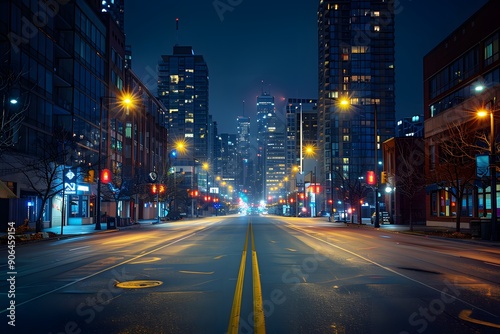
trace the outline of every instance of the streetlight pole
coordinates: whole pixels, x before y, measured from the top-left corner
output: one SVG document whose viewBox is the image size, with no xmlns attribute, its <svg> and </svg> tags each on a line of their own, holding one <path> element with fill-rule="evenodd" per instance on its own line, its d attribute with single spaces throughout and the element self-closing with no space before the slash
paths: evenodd
<svg viewBox="0 0 500 334">
<path fill-rule="evenodd" d="M 104 99 L 115 99 L 118 97 L 112 96 L 100 96 L 99 119 L 99 134 L 98 157 L 97 180 L 96 208 L 96 217 L 95 230 L 101 230 L 101 186 L 102 182 L 101 178 L 102 168 L 102 145 L 103 125 L 102 127 L 103 119 L 103 105 Z M 127 115 L 128 113 L 128 107 L 134 103 L 132 95 L 125 94 L 120 97 L 122 105 L 127 107 Z"/>
<path fill-rule="evenodd" d="M 102 133 L 103 111 L 103 99 L 108 97 L 100 96 L 99 121 L 99 134 L 98 157 L 97 183 L 96 207 L 96 217 L 95 230 L 101 230 L 101 181 L 102 163 L 101 159 L 102 153 Z"/>
<path fill-rule="evenodd" d="M 332 147 L 330 149 L 330 200 L 331 204 L 330 215 L 331 219 L 329 219 L 330 221 L 333 217 L 334 210 L 334 206 L 333 197 L 334 199 L 333 192 L 333 188 L 334 184 L 333 177 L 333 151 Z M 332 143 L 329 145 L 332 146 Z"/>
<path fill-rule="evenodd" d="M 376 182 L 374 186 L 375 213 L 375 219 L 374 228 L 380 228 L 379 219 L 379 212 L 378 189 L 379 180 L 378 169 L 378 119 L 377 114 L 378 112 L 376 100 L 374 106 L 374 149 L 375 147 L 374 156 L 375 163 L 374 166 L 374 170 L 375 178 Z"/>
<path fill-rule="evenodd" d="M 334 203 L 333 198 L 334 198 L 333 193 L 334 184 L 333 177 L 334 168 L 333 167 L 333 163 L 334 159 L 333 154 L 333 141 L 331 136 L 330 138 L 329 146 L 330 158 L 330 197 L 331 207 L 330 216 L 333 216 Z M 337 107 L 344 108 L 348 108 L 349 104 L 350 106 L 349 100 L 345 97 L 335 98 L 337 97 L 330 97 L 327 99 L 332 100 L 336 103 Z M 330 112 L 330 119 L 332 125 L 333 122 L 333 114 L 334 113 Z M 329 107 L 330 109 L 332 105 L 330 102 Z M 333 128 L 333 125 L 330 127 Z M 340 123 L 340 118 L 339 121 Z"/>
<path fill-rule="evenodd" d="M 490 109 L 488 110 L 484 108 L 478 111 L 478 116 L 483 117 L 489 114 L 490 120 L 490 145 L 489 149 L 490 153 L 489 158 L 490 189 L 491 189 L 490 195 L 491 209 L 491 240 L 496 242 L 497 238 L 497 195 L 496 186 L 497 188 L 496 171 L 496 142 L 494 114 L 496 105 L 496 96 L 491 100 L 489 101 Z M 476 88 L 477 91 L 483 90 L 480 88 Z"/>
<path fill-rule="evenodd" d="M 491 182 L 491 211 L 492 209 L 491 218 L 492 225 L 491 229 L 492 233 L 491 238 L 492 242 L 497 240 L 496 230 L 497 218 L 497 205 L 496 184 L 497 186 L 496 177 L 496 156 L 495 129 L 494 114 L 494 110 L 496 106 L 496 98 L 495 96 L 491 103 L 491 108 L 489 113 L 490 119 L 490 154 L 489 163 Z"/>
</svg>

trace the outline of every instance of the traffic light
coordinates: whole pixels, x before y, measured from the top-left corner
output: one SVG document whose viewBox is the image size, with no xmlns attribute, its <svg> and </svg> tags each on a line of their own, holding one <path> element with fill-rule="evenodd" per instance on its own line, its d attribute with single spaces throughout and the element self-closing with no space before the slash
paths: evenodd
<svg viewBox="0 0 500 334">
<path fill-rule="evenodd" d="M 366 176 L 367 184 L 370 185 L 375 185 L 376 183 L 376 176 L 374 171 L 367 171 L 367 178 Z"/>
<path fill-rule="evenodd" d="M 101 183 L 107 184 L 108 183 L 111 181 L 111 171 L 108 169 L 103 169 L 101 172 L 100 179 L 101 177 Z"/>
<path fill-rule="evenodd" d="M 387 173 L 386 171 L 382 171 L 381 174 L 381 183 L 384 184 L 388 183 L 388 178 Z"/>
<path fill-rule="evenodd" d="M 170 157 L 174 159 L 177 158 L 177 151 L 178 150 L 174 149 L 170 152 Z"/>
<path fill-rule="evenodd" d="M 94 170 L 89 170 L 85 176 L 84 177 L 84 182 L 93 183 L 94 181 L 94 177 L 95 173 Z"/>
</svg>

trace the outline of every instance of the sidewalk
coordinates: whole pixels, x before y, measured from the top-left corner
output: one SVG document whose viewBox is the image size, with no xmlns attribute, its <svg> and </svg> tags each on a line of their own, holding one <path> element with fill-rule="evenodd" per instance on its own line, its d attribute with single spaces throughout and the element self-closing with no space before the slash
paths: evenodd
<svg viewBox="0 0 500 334">
<path fill-rule="evenodd" d="M 78 225 L 68 225 L 64 226 L 62 231 L 62 235 L 66 236 L 73 235 L 81 235 L 95 233 L 106 233 L 113 232 L 125 229 L 136 228 L 142 225 L 150 225 L 157 221 L 155 220 L 141 220 L 136 224 L 132 224 L 124 226 L 116 226 L 113 228 L 108 229 L 107 224 L 105 223 L 101 223 L 101 230 L 96 230 L 96 224 Z M 56 234 L 61 235 L 61 225 L 56 227 L 48 228 L 44 228 L 42 232 L 51 232 Z"/>
<path fill-rule="evenodd" d="M 410 231 L 410 225 L 386 224 L 380 224 L 379 230 L 389 232 L 410 234 L 418 236 L 434 238 L 438 238 L 440 239 L 454 241 L 470 243 L 487 246 L 500 247 L 500 241 L 494 241 L 481 239 L 480 237 L 468 238 L 453 237 L 445 234 L 453 234 L 456 230 L 448 227 L 430 226 L 422 224 L 413 224 L 413 231 Z M 460 233 L 467 234 L 471 234 L 470 229 L 462 228 Z M 374 225 L 369 223 L 370 224 L 362 224 L 363 227 L 375 229 Z"/>
</svg>

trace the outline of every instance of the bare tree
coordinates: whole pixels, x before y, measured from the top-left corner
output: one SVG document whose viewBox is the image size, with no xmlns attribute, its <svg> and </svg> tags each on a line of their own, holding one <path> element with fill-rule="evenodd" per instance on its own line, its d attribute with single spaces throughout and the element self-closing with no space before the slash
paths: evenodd
<svg viewBox="0 0 500 334">
<path fill-rule="evenodd" d="M 168 217 L 179 215 L 178 214 L 175 209 L 178 209 L 180 203 L 184 207 L 188 199 L 188 194 L 185 188 L 181 186 L 184 180 L 184 174 L 179 175 L 175 173 L 166 173 L 160 177 L 160 183 L 164 185 L 164 191 L 159 193 L 159 200 L 168 203 Z M 175 207 L 172 206 L 176 203 Z"/>
<path fill-rule="evenodd" d="M 413 203 L 417 196 L 425 187 L 424 165 L 425 161 L 424 156 L 424 144 L 423 140 L 401 140 L 396 144 L 398 164 L 398 170 L 396 171 L 396 175 L 389 175 L 395 179 L 395 184 L 392 186 L 396 186 L 398 192 L 408 199 L 409 209 L 409 221 L 410 231 L 413 231 Z"/>
<path fill-rule="evenodd" d="M 484 132 L 477 130 L 477 126 L 470 122 L 457 124 L 457 123 L 449 124 L 446 131 L 436 140 L 439 148 L 438 153 L 439 162 L 431 172 L 428 179 L 429 183 L 433 183 L 437 184 L 455 198 L 456 202 L 456 231 L 460 233 L 460 223 L 462 212 L 462 201 L 467 191 L 473 188 L 473 183 L 476 178 L 476 172 L 475 155 L 484 149 Z"/>
<path fill-rule="evenodd" d="M 351 209 L 356 209 L 358 212 L 358 223 L 362 223 L 361 212 L 361 200 L 365 199 L 369 194 L 373 190 L 365 184 L 361 182 L 358 178 L 348 178 L 343 175 L 338 171 L 335 173 L 339 176 L 337 179 L 336 186 L 339 190 L 344 202 L 349 202 Z"/>
<path fill-rule="evenodd" d="M 52 198 L 63 191 L 63 174 L 65 170 L 65 162 L 74 148 L 65 140 L 71 138 L 69 133 L 63 133 L 57 133 L 51 136 L 47 136 L 47 140 L 39 140 L 37 143 L 39 154 L 35 157 L 24 155 L 13 155 L 12 161 L 8 162 L 13 168 L 17 168 L 18 172 L 23 174 L 31 190 L 33 190 L 41 200 L 40 209 L 36 216 L 36 232 L 42 231 L 42 219 L 46 203 Z"/>
<path fill-rule="evenodd" d="M 113 201 L 117 203 L 115 206 L 115 216 L 118 220 L 119 213 L 119 209 L 118 202 L 124 200 L 129 200 L 131 197 L 134 190 L 132 184 L 132 178 L 126 176 L 122 167 L 120 163 L 113 171 L 111 181 L 106 184 L 101 184 L 101 194 L 104 200 Z"/>
<path fill-rule="evenodd" d="M 8 69 L 2 69 L 0 73 L 0 93 L 2 104 L 2 109 L 0 121 L 0 155 L 6 150 L 14 146 L 17 141 L 19 129 L 24 119 L 24 114 L 29 106 L 29 94 L 27 93 L 21 95 L 20 82 L 21 73 L 15 73 Z"/>
</svg>

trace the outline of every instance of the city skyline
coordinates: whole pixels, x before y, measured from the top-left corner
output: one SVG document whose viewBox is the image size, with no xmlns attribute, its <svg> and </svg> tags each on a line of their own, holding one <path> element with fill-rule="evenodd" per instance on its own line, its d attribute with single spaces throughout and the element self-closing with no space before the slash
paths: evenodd
<svg viewBox="0 0 500 334">
<path fill-rule="evenodd" d="M 127 43 L 132 45 L 134 72 L 155 92 L 156 67 L 161 55 L 171 53 L 175 44 L 192 46 L 196 54 L 201 55 L 205 58 L 209 69 L 210 83 L 209 112 L 218 124 L 220 132 L 236 132 L 237 116 L 244 114 L 256 120 L 256 98 L 264 89 L 276 97 L 277 114 L 283 119 L 286 99 L 291 97 L 300 98 L 317 98 L 317 15 L 318 1 L 299 3 L 288 3 L 286 7 L 279 1 L 268 4 L 261 0 L 250 2 L 234 2 L 230 5 L 223 1 L 206 2 L 199 5 L 196 11 L 192 11 L 192 4 L 162 2 L 154 6 L 154 12 L 144 11 L 139 2 L 127 2 L 125 6 Z M 434 3 L 434 10 L 429 10 L 430 1 L 401 0 L 395 9 L 396 39 L 396 119 L 423 113 L 423 95 L 422 68 L 423 58 L 437 43 L 455 30 L 461 22 L 468 18 L 488 1 L 484 0 L 473 3 L 465 0 Z M 179 29 L 177 32 L 175 19 L 179 17 Z"/>
</svg>

